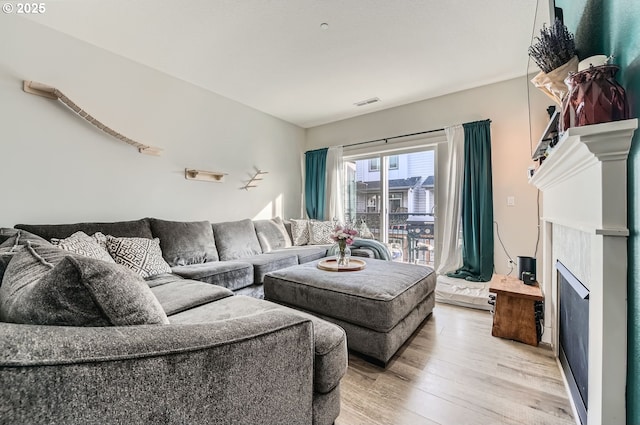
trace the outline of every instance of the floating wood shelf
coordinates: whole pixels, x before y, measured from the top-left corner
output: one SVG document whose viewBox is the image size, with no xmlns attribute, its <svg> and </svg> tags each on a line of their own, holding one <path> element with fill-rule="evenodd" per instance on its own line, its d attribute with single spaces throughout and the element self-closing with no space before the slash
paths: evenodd
<svg viewBox="0 0 640 425">
<path fill-rule="evenodd" d="M 137 148 L 140 153 L 157 156 L 162 153 L 162 149 L 137 142 L 115 131 L 102 123 L 90 115 L 57 89 L 47 85 L 33 81 L 23 80 L 23 90 L 28 93 L 33 94 L 51 99 L 58 100 L 73 111 L 80 117 L 94 126 L 113 137 Z"/>
<path fill-rule="evenodd" d="M 250 189 L 248 188 L 253 188 L 257 187 L 256 181 L 257 182 L 262 180 L 264 179 L 260 177 L 263 176 L 261 175 L 268 174 L 268 172 L 259 170 L 257 170 L 253 176 L 242 188 L 248 191 Z"/>
<path fill-rule="evenodd" d="M 200 170 L 190 169 L 185 169 L 185 178 L 189 180 L 196 180 L 214 182 L 223 182 L 225 177 L 227 173 Z"/>
</svg>

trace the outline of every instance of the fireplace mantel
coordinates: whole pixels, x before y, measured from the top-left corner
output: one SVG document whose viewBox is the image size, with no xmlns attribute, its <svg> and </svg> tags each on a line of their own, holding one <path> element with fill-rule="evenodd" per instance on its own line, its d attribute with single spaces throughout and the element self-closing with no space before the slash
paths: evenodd
<svg viewBox="0 0 640 425">
<path fill-rule="evenodd" d="M 589 396 L 588 425 L 625 425 L 626 347 L 627 247 L 627 158 L 634 131 L 638 124 L 638 119 L 634 119 L 568 129 L 529 181 L 543 192 L 542 227 L 543 265 L 542 284 L 547 300 L 545 320 L 551 335 L 549 339 L 557 355 L 558 345 L 558 285 L 554 265 L 557 260 L 585 264 L 586 285 L 590 291 L 589 316 Z M 554 248 L 554 233 L 557 240 Z"/>
</svg>

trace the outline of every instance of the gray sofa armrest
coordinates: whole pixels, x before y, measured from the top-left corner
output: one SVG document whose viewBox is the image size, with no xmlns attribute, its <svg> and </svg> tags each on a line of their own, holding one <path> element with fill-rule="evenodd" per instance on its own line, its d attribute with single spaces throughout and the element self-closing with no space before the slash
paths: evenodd
<svg viewBox="0 0 640 425">
<path fill-rule="evenodd" d="M 310 424 L 312 415 L 313 341 L 311 322 L 294 314 L 280 311 L 270 311 L 250 316 L 207 324 L 89 328 L 21 325 L 0 323 L 0 415 L 4 423 L 25 424 Z"/>
</svg>

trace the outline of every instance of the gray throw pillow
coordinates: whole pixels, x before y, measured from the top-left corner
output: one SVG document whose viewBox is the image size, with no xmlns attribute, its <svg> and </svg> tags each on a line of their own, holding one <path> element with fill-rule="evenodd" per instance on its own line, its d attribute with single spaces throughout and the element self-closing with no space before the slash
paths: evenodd
<svg viewBox="0 0 640 425">
<path fill-rule="evenodd" d="M 273 250 L 291 247 L 293 245 L 290 237 L 281 218 L 277 217 L 269 220 L 256 220 L 254 223 L 259 242 L 263 252 L 269 252 Z"/>
<path fill-rule="evenodd" d="M 211 223 L 207 221 L 191 222 L 181 222 L 161 220 L 152 218 L 150 221 L 153 236 L 159 238 L 163 257 L 170 266 L 182 266 L 194 264 L 200 264 L 213 261 L 218 261 L 218 254 L 213 234 Z"/>
<path fill-rule="evenodd" d="M 50 245 L 48 241 L 32 233 L 22 230 L 7 228 L 0 228 L 0 233 L 5 239 L 0 245 L 0 284 L 1 286 L 5 271 L 11 259 L 27 242 L 44 245 Z"/>
<path fill-rule="evenodd" d="M 249 219 L 239 221 L 219 223 L 214 223 L 212 226 L 218 252 L 221 260 L 225 261 L 251 257 L 262 253 L 253 222 Z"/>
<path fill-rule="evenodd" d="M 10 261 L 22 248 L 22 246 L 17 246 L 15 247 L 10 247 L 0 248 L 0 286 L 2 283 L 3 277 Z"/>
<path fill-rule="evenodd" d="M 162 308 L 144 280 L 133 272 L 122 266 L 78 255 L 72 255 L 58 248 L 29 244 L 14 256 L 7 268 L 0 292 L 0 320 L 7 322 L 29 324 L 71 326 L 120 326 L 144 324 L 165 324 L 169 322 Z"/>
<path fill-rule="evenodd" d="M 9 228 L 0 228 L 0 232 L 5 239 L 0 245 L 0 248 L 11 247 L 22 245 L 26 245 L 26 242 L 29 241 L 33 243 L 37 243 L 41 244 L 50 245 L 49 241 L 39 236 L 24 230 L 13 229 Z"/>
</svg>

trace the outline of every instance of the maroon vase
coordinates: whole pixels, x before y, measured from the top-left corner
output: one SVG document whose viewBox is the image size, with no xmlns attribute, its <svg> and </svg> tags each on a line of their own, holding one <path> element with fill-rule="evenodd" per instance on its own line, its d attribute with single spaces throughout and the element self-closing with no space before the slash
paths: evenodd
<svg viewBox="0 0 640 425">
<path fill-rule="evenodd" d="M 615 79 L 615 75 L 620 68 L 615 65 L 603 65 L 593 67 L 576 73 L 570 74 L 565 81 L 569 88 L 569 92 L 563 101 L 563 115 L 562 126 L 564 131 L 569 128 L 627 119 L 631 116 L 625 90 Z"/>
</svg>

